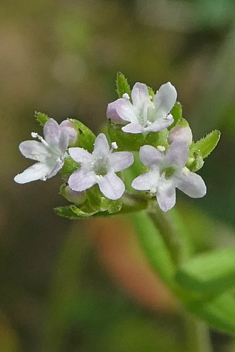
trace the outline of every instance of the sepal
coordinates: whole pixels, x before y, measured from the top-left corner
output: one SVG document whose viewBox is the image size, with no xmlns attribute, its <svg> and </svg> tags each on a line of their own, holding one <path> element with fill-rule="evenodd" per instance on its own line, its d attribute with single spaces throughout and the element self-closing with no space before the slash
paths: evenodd
<svg viewBox="0 0 235 352">
<path fill-rule="evenodd" d="M 116 85 L 117 89 L 117 91 L 119 98 L 122 98 L 123 96 L 123 94 L 128 94 L 130 97 L 131 93 L 131 90 L 127 80 L 125 76 L 120 72 L 118 72 L 117 77 Z"/>
<path fill-rule="evenodd" d="M 95 134 L 85 125 L 81 122 L 75 119 L 69 119 L 69 121 L 73 123 L 79 134 L 75 147 L 80 147 L 85 149 L 89 151 L 90 152 L 92 152 L 94 147 L 94 143 L 96 138 Z"/>
<path fill-rule="evenodd" d="M 41 127 L 42 125 L 43 127 L 50 118 L 49 116 L 43 113 L 39 112 L 35 112 L 34 117 L 35 115 L 36 120 L 40 123 Z"/>
</svg>

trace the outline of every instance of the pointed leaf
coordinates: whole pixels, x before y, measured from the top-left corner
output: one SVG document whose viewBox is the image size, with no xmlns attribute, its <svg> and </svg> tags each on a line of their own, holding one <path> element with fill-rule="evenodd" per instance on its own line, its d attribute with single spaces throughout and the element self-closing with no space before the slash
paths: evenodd
<svg viewBox="0 0 235 352">
<path fill-rule="evenodd" d="M 116 80 L 117 91 L 119 98 L 122 98 L 123 94 L 127 93 L 130 97 L 131 91 L 131 90 L 127 80 L 124 75 L 120 72 L 117 75 L 117 82 Z"/>
<path fill-rule="evenodd" d="M 177 123 L 179 121 L 182 119 L 182 107 L 181 103 L 178 102 L 177 101 L 171 111 L 172 116 L 173 114 L 174 121 L 172 125 L 170 125 L 169 129 L 173 128 Z"/>
<path fill-rule="evenodd" d="M 214 149 L 217 145 L 219 141 L 221 133 L 217 130 L 214 130 L 205 137 L 201 139 L 195 143 L 192 144 L 191 148 L 191 152 L 200 152 L 201 155 L 203 159 L 207 157 Z"/>
<path fill-rule="evenodd" d="M 233 293 L 224 293 L 224 294 L 209 301 L 199 301 L 190 305 L 186 305 L 187 310 L 195 315 L 199 317 L 209 324 L 210 326 L 229 334 L 235 335 L 235 301 Z"/>
<path fill-rule="evenodd" d="M 218 295 L 234 287 L 235 287 L 235 249 L 225 249 L 227 250 L 217 251 L 200 255 L 186 263 L 181 269 L 177 272 L 176 277 L 177 282 L 183 287 L 187 289 L 192 290 Z"/>
<path fill-rule="evenodd" d="M 78 142 L 76 143 L 76 147 L 80 147 L 85 149 L 89 151 L 90 152 L 92 152 L 94 147 L 94 143 L 96 138 L 95 134 L 85 125 L 81 122 L 75 119 L 70 119 L 71 122 L 74 123 L 74 124 L 77 129 L 79 133 Z"/>
<path fill-rule="evenodd" d="M 49 116 L 43 113 L 39 112 L 35 112 L 35 115 L 34 115 L 39 123 L 43 126 L 45 125 L 45 124 L 50 118 Z"/>
</svg>

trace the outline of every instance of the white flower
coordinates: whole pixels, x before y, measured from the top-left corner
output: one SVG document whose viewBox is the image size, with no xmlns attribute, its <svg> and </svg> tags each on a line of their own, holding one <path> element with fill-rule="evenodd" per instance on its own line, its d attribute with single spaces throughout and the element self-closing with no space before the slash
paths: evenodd
<svg viewBox="0 0 235 352">
<path fill-rule="evenodd" d="M 144 173 L 133 180 L 132 187 L 137 190 L 147 191 L 148 190 L 153 193 L 157 193 L 156 195 L 159 206 L 163 211 L 167 211 L 175 205 L 176 199 L 176 187 L 192 198 L 198 198 L 203 197 L 206 193 L 206 186 L 202 178 L 185 167 L 189 153 L 189 148 L 187 142 L 173 142 L 165 153 L 161 152 L 156 148 L 149 145 L 146 145 L 140 148 L 139 156 L 142 163 L 148 167 L 151 171 Z"/>
<path fill-rule="evenodd" d="M 191 145 L 193 140 L 192 131 L 190 127 L 189 126 L 185 126 L 175 125 L 171 130 L 169 134 L 168 139 L 169 144 L 171 144 L 174 142 L 185 142 L 189 145 Z"/>
<path fill-rule="evenodd" d="M 126 152 L 117 152 L 113 153 L 113 149 L 110 149 L 106 136 L 101 133 L 96 138 L 92 154 L 82 148 L 69 148 L 70 156 L 82 166 L 69 177 L 68 184 L 72 190 L 80 192 L 90 188 L 95 184 L 98 184 L 101 192 L 109 199 L 114 200 L 121 198 L 125 190 L 125 186 L 123 182 L 115 173 L 123 170 L 129 167 L 133 163 L 134 159 L 132 153 Z"/>
<path fill-rule="evenodd" d="M 59 170 L 63 167 L 65 154 L 69 141 L 69 137 L 68 132 L 64 129 L 62 129 L 54 119 L 49 119 L 46 123 L 44 127 L 44 139 L 36 133 L 32 133 L 32 137 L 37 138 L 41 141 L 26 141 L 22 142 L 19 146 L 20 152 L 27 158 L 38 161 L 36 163 L 28 168 L 20 174 L 16 175 L 14 179 L 16 182 L 22 184 L 40 179 L 44 181 L 47 179 L 52 177 L 57 174 Z"/>
<path fill-rule="evenodd" d="M 124 93 L 123 97 L 109 104 L 107 110 L 107 117 L 117 123 L 122 123 L 129 122 L 121 129 L 125 132 L 135 134 L 147 132 L 156 132 L 168 127 L 173 123 L 173 117 L 170 112 L 176 102 L 177 94 L 175 87 L 169 82 L 161 86 L 159 90 L 151 101 L 147 86 L 144 84 L 137 82 L 134 86 L 131 93 L 132 104 L 128 95 Z"/>
</svg>

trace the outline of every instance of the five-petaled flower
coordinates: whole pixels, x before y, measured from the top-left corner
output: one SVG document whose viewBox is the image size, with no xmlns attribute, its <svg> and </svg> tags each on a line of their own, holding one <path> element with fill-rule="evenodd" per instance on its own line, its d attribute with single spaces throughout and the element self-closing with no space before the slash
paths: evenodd
<svg viewBox="0 0 235 352">
<path fill-rule="evenodd" d="M 147 86 L 144 84 L 136 82 L 131 93 L 132 104 L 129 96 L 125 93 L 123 97 L 109 104 L 107 110 L 107 117 L 116 123 L 124 123 L 129 122 L 122 129 L 124 132 L 136 134 L 147 132 L 157 132 L 170 126 L 173 122 L 173 117 L 170 112 L 176 102 L 177 94 L 175 87 L 169 82 L 162 85 L 151 101 Z"/>
<path fill-rule="evenodd" d="M 27 158 L 38 161 L 36 163 L 28 168 L 20 174 L 16 175 L 14 179 L 16 182 L 21 184 L 37 180 L 45 180 L 52 177 L 56 175 L 61 168 L 63 167 L 65 155 L 69 142 L 69 135 L 67 129 L 61 128 L 55 120 L 51 118 L 46 123 L 44 127 L 44 139 L 36 133 L 32 133 L 32 137 L 37 137 L 40 141 L 26 141 L 22 142 L 19 146 L 20 152 Z"/>
<path fill-rule="evenodd" d="M 198 198 L 203 197 L 206 193 L 206 186 L 202 178 L 185 167 L 189 154 L 189 148 L 187 142 L 174 142 L 169 147 L 166 153 L 157 149 L 150 145 L 146 145 L 140 148 L 139 156 L 142 163 L 147 166 L 151 170 L 134 179 L 132 183 L 132 187 L 137 190 L 147 191 L 148 190 L 156 195 L 159 206 L 163 211 L 167 211 L 175 205 L 176 199 L 176 188 L 182 191 L 189 196 L 193 198 Z"/>
<path fill-rule="evenodd" d="M 113 148 L 110 148 L 106 137 L 102 132 L 96 138 L 92 154 L 82 148 L 69 148 L 69 155 L 82 166 L 69 177 L 68 184 L 72 190 L 80 192 L 90 188 L 95 184 L 98 184 L 101 192 L 109 199 L 114 200 L 121 198 L 125 190 L 125 186 L 123 182 L 115 173 L 123 170 L 129 167 L 133 163 L 134 159 L 132 153 L 128 152 L 117 152 L 113 153 Z M 114 143 L 114 150 L 116 146 Z"/>
</svg>

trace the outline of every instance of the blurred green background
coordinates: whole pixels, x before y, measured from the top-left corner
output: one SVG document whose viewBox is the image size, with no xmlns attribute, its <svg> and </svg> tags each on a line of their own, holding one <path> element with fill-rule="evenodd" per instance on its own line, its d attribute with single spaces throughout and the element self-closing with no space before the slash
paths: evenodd
<svg viewBox="0 0 235 352">
<path fill-rule="evenodd" d="M 147 266 L 133 234 L 124 220 L 117 223 L 96 221 L 74 222 L 57 217 L 52 208 L 67 203 L 58 193 L 59 177 L 43 182 L 20 185 L 14 183 L 13 177 L 31 164 L 19 154 L 18 143 L 31 138 L 30 131 L 42 132 L 33 117 L 35 110 L 45 112 L 59 122 L 68 117 L 77 118 L 97 132 L 104 122 L 107 103 L 116 99 L 115 80 L 117 71 L 124 72 L 132 86 L 137 81 L 146 83 L 156 89 L 168 80 L 177 87 L 179 100 L 183 105 L 184 117 L 190 121 L 196 141 L 214 128 L 222 131 L 221 142 L 200 172 L 208 186 L 208 196 L 199 200 L 189 199 L 179 194 L 179 206 L 197 251 L 217 246 L 224 247 L 235 244 L 235 181 L 235 3 L 231 0 L 144 0 L 79 0 L 24 0 L 18 1 L 8 0 L 0 3 L 0 157 L 1 161 L 0 190 L 0 352 L 102 352 L 166 352 L 188 351 L 185 346 L 184 323 L 177 312 L 174 300 Z M 221 333 L 211 332 L 215 351 L 235 351 L 232 341 Z"/>
</svg>

